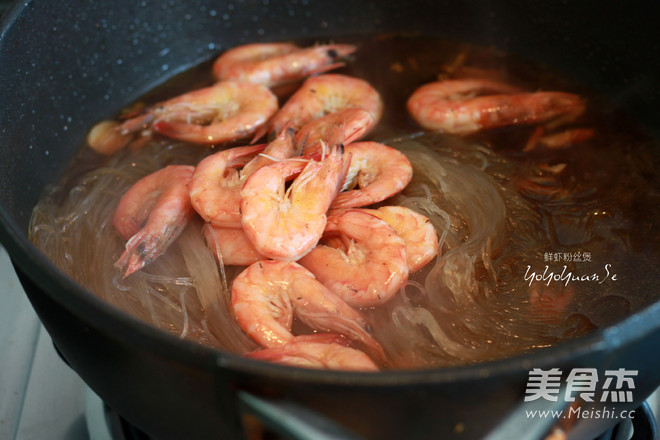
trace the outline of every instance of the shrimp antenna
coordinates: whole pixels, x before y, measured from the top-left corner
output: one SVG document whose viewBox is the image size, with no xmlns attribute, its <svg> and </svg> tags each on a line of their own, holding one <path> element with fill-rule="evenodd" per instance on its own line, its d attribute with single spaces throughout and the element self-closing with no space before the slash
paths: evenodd
<svg viewBox="0 0 660 440">
<path fill-rule="evenodd" d="M 259 153 L 259 156 L 266 158 L 274 162 L 280 162 L 284 159 L 277 158 L 267 154 L 261 153 Z"/>
</svg>

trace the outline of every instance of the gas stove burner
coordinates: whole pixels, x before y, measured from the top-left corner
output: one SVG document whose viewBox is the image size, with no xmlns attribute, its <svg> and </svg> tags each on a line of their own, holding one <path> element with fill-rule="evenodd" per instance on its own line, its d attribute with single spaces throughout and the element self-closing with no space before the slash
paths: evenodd
<svg viewBox="0 0 660 440">
<path fill-rule="evenodd" d="M 90 439 L 99 440 L 156 440 L 138 429 L 129 423 L 100 399 L 91 389 L 87 388 L 85 399 L 85 413 Z"/>
<path fill-rule="evenodd" d="M 100 399 L 91 389 L 87 388 L 85 397 L 86 401 L 85 413 L 90 439 L 99 440 L 156 440 L 130 424 Z M 654 414 L 647 401 L 640 406 L 636 409 L 634 419 L 625 419 L 614 426 L 594 440 L 658 440 L 658 431 Z M 250 435 L 249 438 L 260 438 L 266 440 L 288 440 L 273 433 L 261 431 L 257 436 Z"/>
<path fill-rule="evenodd" d="M 596 440 L 655 440 L 659 437 L 655 418 L 652 410 L 648 402 L 645 402 L 634 411 L 635 419 L 625 419 L 614 426 L 597 438 Z"/>
</svg>

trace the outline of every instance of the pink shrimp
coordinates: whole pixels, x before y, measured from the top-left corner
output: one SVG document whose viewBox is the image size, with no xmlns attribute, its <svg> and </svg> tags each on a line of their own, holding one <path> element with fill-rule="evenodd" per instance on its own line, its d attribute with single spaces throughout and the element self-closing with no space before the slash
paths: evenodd
<svg viewBox="0 0 660 440">
<path fill-rule="evenodd" d="M 319 334 L 315 335 L 307 335 L 295 337 L 293 341 L 283 346 L 268 348 L 246 354 L 249 358 L 300 367 L 330 369 L 350 371 L 379 371 L 378 367 L 368 355 L 361 351 L 350 347 L 344 337 L 331 334 Z"/>
<path fill-rule="evenodd" d="M 326 223 L 326 212 L 337 193 L 345 172 L 345 166 L 340 148 L 333 147 L 327 155 L 319 161 L 311 159 L 299 159 L 295 158 L 277 162 L 259 169 L 248 178 L 241 191 L 242 227 L 259 253 L 273 259 L 295 261 L 312 249 L 321 237 Z M 284 189 L 287 179 L 299 173 L 288 189 Z"/>
<path fill-rule="evenodd" d="M 144 113 L 126 121 L 120 127 L 122 133 L 130 133 L 151 127 L 153 131 L 168 137 L 189 142 L 203 144 L 218 144 L 248 138 L 278 110 L 277 97 L 265 86 L 254 84 L 226 81 L 180 95 L 149 108 Z"/>
<path fill-rule="evenodd" d="M 266 259 L 256 249 L 252 244 L 245 233 L 242 228 L 231 228 L 219 227 L 208 223 L 203 226 L 202 231 L 208 247 L 214 254 L 219 263 L 226 265 L 247 265 Z"/>
<path fill-rule="evenodd" d="M 339 60 L 355 52 L 356 46 L 345 44 L 336 44 L 320 45 L 307 48 L 301 48 L 295 45 L 287 43 L 255 43 L 236 47 L 225 52 L 216 59 L 213 66 L 213 72 L 216 79 L 220 81 L 230 80 L 241 81 L 264 85 L 270 87 L 302 79 L 311 75 L 329 71 L 344 66 Z"/>
<path fill-rule="evenodd" d="M 435 82 L 421 86 L 410 97 L 407 103 L 408 112 L 423 127 L 430 130 L 437 130 L 455 134 L 467 134 L 483 130 L 512 125 L 540 123 L 567 116 L 575 118 L 585 110 L 585 104 L 579 96 L 570 93 L 558 92 L 540 92 L 530 93 L 500 82 L 484 79 L 461 79 Z"/>
<path fill-rule="evenodd" d="M 293 130 L 283 130 L 278 137 L 267 145 L 248 146 L 238 147 L 218 152 L 200 161 L 195 170 L 191 184 L 191 201 L 194 207 L 203 219 L 219 227 L 241 228 L 240 199 L 240 192 L 244 183 L 251 174 L 258 169 L 275 161 L 288 158 L 297 153 L 293 144 Z M 240 165 L 244 167 L 239 170 Z"/>
<path fill-rule="evenodd" d="M 315 275 L 318 280 L 349 304 L 355 307 L 369 307 L 381 305 L 391 299 L 407 279 L 409 271 L 406 259 L 406 249 L 404 240 L 384 221 L 364 211 L 350 210 L 338 215 L 329 216 L 324 236 L 334 237 L 330 245 L 320 244 L 298 262 Z"/>
<path fill-rule="evenodd" d="M 232 284 L 231 304 L 238 323 L 244 332 L 263 347 L 276 347 L 285 345 L 294 341 L 294 336 L 291 332 L 294 315 L 307 326 L 318 331 L 338 333 L 363 344 L 371 350 L 382 355 L 382 346 L 371 336 L 369 325 L 362 314 L 351 307 L 317 281 L 309 271 L 295 262 L 283 262 L 271 260 L 264 260 L 252 264 L 237 276 Z"/>
<path fill-rule="evenodd" d="M 141 179 L 132 186 L 120 200 L 113 219 L 113 225 L 127 241 L 126 249 L 114 266 L 124 271 L 125 277 L 139 270 L 163 254 L 166 250 L 178 237 L 189 222 L 194 213 L 189 196 L 189 186 L 194 167 L 181 165 L 172 165 L 151 174 Z"/>
<path fill-rule="evenodd" d="M 313 120 L 305 124 L 298 132 L 295 137 L 295 144 L 302 151 L 304 156 L 311 156 L 322 152 L 322 145 L 327 142 L 332 136 L 332 130 L 338 129 L 341 133 L 341 138 L 340 142 L 345 146 L 365 136 L 371 129 L 374 125 L 374 120 L 371 113 L 361 108 L 348 108 Z"/>
<path fill-rule="evenodd" d="M 298 90 L 287 101 L 273 117 L 268 124 L 257 131 L 256 139 L 268 133 L 278 133 L 289 123 L 296 131 L 311 120 L 348 108 L 358 107 L 370 112 L 373 119 L 373 124 L 377 123 L 381 116 L 383 108 L 383 104 L 379 93 L 367 82 L 361 79 L 338 74 L 326 74 L 308 78 Z"/>
<path fill-rule="evenodd" d="M 381 219 L 391 226 L 404 241 L 406 250 L 406 257 L 410 274 L 419 270 L 437 256 L 439 243 L 437 232 L 428 218 L 416 212 L 409 208 L 401 206 L 384 206 L 377 209 L 365 209 L 363 210 Z"/>
<path fill-rule="evenodd" d="M 190 184 L 190 197 L 192 205 L 204 220 L 217 226 L 226 227 L 241 227 L 240 200 L 240 190 L 245 180 L 241 175 L 237 167 L 244 165 L 265 148 L 265 143 L 261 145 L 238 147 L 220 151 L 201 160 L 196 167 Z"/>
<path fill-rule="evenodd" d="M 360 207 L 380 202 L 396 194 L 405 188 L 412 178 L 413 172 L 412 165 L 406 156 L 398 150 L 380 143 L 372 142 L 357 142 L 345 146 L 345 153 L 351 155 L 351 161 L 347 177 L 342 192 L 337 196 L 332 205 L 332 209 Z M 356 185 L 357 189 L 351 189 Z"/>
</svg>

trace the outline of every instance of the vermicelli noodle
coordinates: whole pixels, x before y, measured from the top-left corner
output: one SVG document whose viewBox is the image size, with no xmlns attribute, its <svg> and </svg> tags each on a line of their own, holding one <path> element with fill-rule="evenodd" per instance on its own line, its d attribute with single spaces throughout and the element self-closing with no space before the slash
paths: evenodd
<svg viewBox="0 0 660 440">
<path fill-rule="evenodd" d="M 429 73 L 440 71 L 441 61 L 422 66 L 407 78 L 383 79 L 387 64 L 372 69 L 371 63 L 386 63 L 389 51 L 373 50 L 380 55 L 350 62 L 347 72 L 362 75 L 381 90 L 385 104 L 384 122 L 369 136 L 403 152 L 413 165 L 413 179 L 403 192 L 378 205 L 404 205 L 428 217 L 438 233 L 441 251 L 438 257 L 410 278 L 396 295 L 384 305 L 363 310 L 388 359 L 388 368 L 420 368 L 475 363 L 544 347 L 613 323 L 647 304 L 660 295 L 654 283 L 660 273 L 657 263 L 660 235 L 653 223 L 660 213 L 656 155 L 649 160 L 647 150 L 654 146 L 628 126 L 619 127 L 595 114 L 598 140 L 565 152 L 522 151 L 529 132 L 522 129 L 463 137 L 420 132 L 405 115 L 400 101 Z M 180 338 L 238 353 L 251 352 L 259 347 L 239 328 L 230 305 L 231 282 L 245 267 L 224 265 L 207 246 L 201 218 L 195 218 L 167 252 L 142 269 L 126 277 L 114 266 L 127 243 L 111 224 L 120 197 L 140 178 L 171 164 L 196 164 L 215 149 L 157 138 L 140 149 L 121 151 L 105 159 L 84 147 L 57 184 L 49 187 L 33 211 L 29 238 L 67 275 L 117 308 Z M 427 53 L 411 42 L 401 46 L 399 57 Z M 456 46 L 440 45 L 447 60 L 455 56 Z M 294 334 L 312 331 L 296 320 Z M 364 44 L 387 44 L 385 39 Z M 491 55 L 494 64 L 502 60 L 496 55 Z M 209 231 L 210 242 L 218 241 Z"/>
</svg>

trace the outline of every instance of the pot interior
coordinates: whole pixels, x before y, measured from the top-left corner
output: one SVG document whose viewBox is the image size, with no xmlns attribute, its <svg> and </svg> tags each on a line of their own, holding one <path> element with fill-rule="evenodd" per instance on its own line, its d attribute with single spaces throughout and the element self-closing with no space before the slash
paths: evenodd
<svg viewBox="0 0 660 440">
<path fill-rule="evenodd" d="M 202 65 L 226 49 L 246 42 L 300 39 L 307 41 L 359 38 L 376 35 L 419 34 L 490 48 L 548 66 L 583 85 L 626 117 L 638 122 L 652 140 L 658 130 L 657 112 L 650 111 L 657 102 L 657 63 L 641 34 L 625 33 L 622 20 L 642 29 L 653 25 L 643 11 L 620 13 L 613 7 L 596 16 L 585 13 L 593 4 L 552 6 L 523 4 L 489 4 L 478 7 L 422 1 L 405 5 L 364 5 L 359 8 L 349 2 L 329 6 L 322 3 L 291 4 L 247 2 L 240 5 L 199 2 L 185 5 L 164 5 L 146 2 L 130 6 L 121 13 L 74 3 L 63 6 L 45 32 L 37 35 L 31 31 L 49 10 L 48 4 L 35 2 L 24 8 L 15 7 L 5 19 L 0 54 L 5 61 L 0 69 L 2 84 L 30 83 L 30 87 L 6 87 L 1 90 L 5 105 L 0 112 L 3 163 L 7 164 L 0 180 L 3 227 L 2 239 L 21 268 L 45 286 L 44 270 L 68 291 L 71 286 L 28 241 L 26 234 L 33 208 L 46 187 L 57 180 L 83 143 L 88 129 L 95 121 L 115 115 L 121 108 L 197 65 Z M 74 308 L 86 298 L 79 288 L 63 294 L 68 306 Z M 595 23 L 585 28 L 580 18 L 588 14 Z M 649 290 L 653 290 L 655 278 L 647 280 Z M 371 54 L 375 65 L 381 56 Z M 47 39 L 54 44 L 42 44 Z"/>
</svg>

